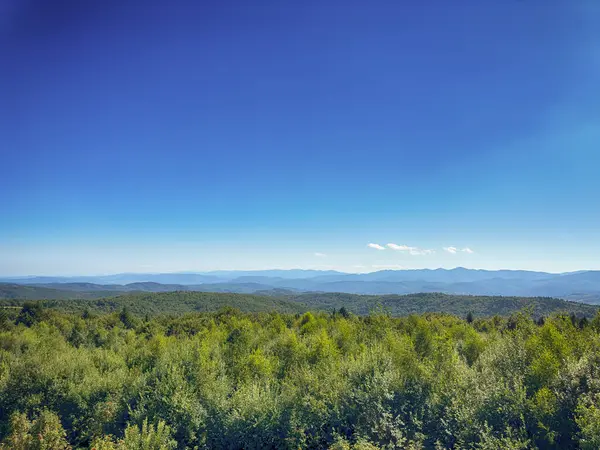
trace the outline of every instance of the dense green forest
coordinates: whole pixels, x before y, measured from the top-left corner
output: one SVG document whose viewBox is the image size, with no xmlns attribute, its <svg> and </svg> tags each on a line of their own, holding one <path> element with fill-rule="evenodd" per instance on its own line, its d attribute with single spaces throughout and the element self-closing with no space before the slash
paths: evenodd
<svg viewBox="0 0 600 450">
<path fill-rule="evenodd" d="M 78 291 L 52 288 L 41 286 L 16 284 L 12 283 L 0 283 L 0 299 L 40 300 L 41 299 L 91 299 L 112 296 L 120 293 L 108 290 Z"/>
<path fill-rule="evenodd" d="M 41 303 L 47 308 L 55 309 L 62 312 L 79 313 L 86 311 L 97 313 L 104 313 L 118 311 L 125 307 L 134 315 L 161 315 L 168 314 L 177 315 L 192 312 L 209 312 L 218 310 L 224 307 L 233 307 L 245 312 L 261 312 L 265 311 L 288 312 L 293 313 L 306 311 L 306 305 L 274 297 L 245 294 L 211 293 L 187 291 L 175 291 L 177 292 L 157 293 L 142 292 L 98 299 L 67 299 L 45 300 Z M 25 302 L 21 300 L 11 299 L 0 300 L 0 306 L 20 306 Z"/>
<path fill-rule="evenodd" d="M 61 298 L 45 301 L 44 306 L 64 312 L 80 313 L 86 310 L 98 313 L 114 312 L 126 307 L 132 314 L 139 315 L 180 314 L 191 312 L 210 312 L 226 306 L 234 307 L 246 312 L 275 311 L 280 312 L 330 311 L 343 308 L 355 314 L 364 315 L 383 310 L 395 316 L 433 312 L 441 312 L 463 316 L 470 312 L 477 317 L 497 315 L 508 315 L 523 309 L 529 309 L 535 317 L 544 316 L 559 312 L 573 313 L 579 316 L 593 317 L 600 307 L 551 298 L 501 297 L 454 295 L 431 293 L 400 295 L 361 295 L 341 293 L 319 293 L 263 295 L 224 293 L 213 293 L 189 291 L 155 293 L 139 292 L 97 299 L 74 298 L 70 299 Z M 20 298 L 0 300 L 0 306 L 20 306 L 25 301 Z"/>
<path fill-rule="evenodd" d="M 477 316 L 508 315 L 523 309 L 530 309 L 533 315 L 537 317 L 557 312 L 573 313 L 579 316 L 593 317 L 600 307 L 586 304 L 545 297 L 509 297 L 491 296 L 453 295 L 438 293 L 423 293 L 400 295 L 362 295 L 342 293 L 306 293 L 283 296 L 284 299 L 304 304 L 311 310 L 317 309 L 324 310 L 338 309 L 343 307 L 354 313 L 363 315 L 368 314 L 376 308 L 382 308 L 396 316 L 437 312 L 441 312 L 463 316 L 470 312 Z"/>
<path fill-rule="evenodd" d="M 600 445 L 600 314 L 591 319 L 565 315 L 534 319 L 525 313 L 484 318 L 431 314 L 395 318 L 384 312 L 357 317 L 344 308 L 331 313 L 245 313 L 228 307 L 215 312 L 153 317 L 134 315 L 126 309 L 100 314 L 88 311 L 70 314 L 43 307 L 40 302 L 0 309 L 0 440 L 2 449 L 158 449 L 210 448 L 451 449 L 598 449 Z"/>
</svg>

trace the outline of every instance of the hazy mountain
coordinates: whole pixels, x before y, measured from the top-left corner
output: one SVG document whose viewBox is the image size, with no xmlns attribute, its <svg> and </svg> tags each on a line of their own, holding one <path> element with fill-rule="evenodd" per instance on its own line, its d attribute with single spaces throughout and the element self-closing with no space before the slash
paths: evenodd
<svg viewBox="0 0 600 450">
<path fill-rule="evenodd" d="M 384 281 L 391 282 L 414 281 L 437 282 L 471 282 L 493 278 L 531 280 L 529 281 L 550 279 L 558 276 L 577 275 L 579 273 L 567 274 L 553 274 L 540 272 L 504 270 L 494 271 L 460 268 L 452 269 L 384 270 L 370 273 L 352 274 L 334 271 L 304 270 L 300 269 L 286 270 L 226 271 L 218 271 L 198 273 L 126 273 L 109 275 L 62 277 L 35 276 L 27 277 L 0 277 L 0 282 L 10 282 L 22 284 L 78 283 L 115 284 L 123 285 L 138 282 L 154 282 L 164 284 L 180 284 L 185 285 L 231 281 L 248 282 L 269 282 L 288 280 L 311 280 L 316 283 L 343 281 Z"/>
<path fill-rule="evenodd" d="M 222 283 L 204 284 L 199 285 L 187 286 L 187 289 L 191 291 L 210 292 L 248 293 L 255 293 L 273 291 L 295 292 L 296 290 L 291 288 L 281 289 L 273 285 L 251 282 L 226 282 Z"/>
<path fill-rule="evenodd" d="M 155 274 L 135 274 L 126 273 L 121 274 L 94 276 L 56 277 L 37 276 L 27 277 L 0 278 L 0 282 L 7 282 L 23 284 L 43 284 L 66 283 L 91 283 L 105 285 L 124 285 L 134 283 L 148 283 L 177 284 L 184 285 L 224 281 L 223 279 L 213 275 L 197 274 L 177 274 L 173 273 Z"/>
<path fill-rule="evenodd" d="M 219 271 L 199 273 L 126 273 L 109 275 L 60 277 L 39 276 L 17 277 L 0 277 L 0 282 L 8 282 L 22 284 L 78 283 L 113 284 L 122 285 L 141 282 L 143 283 L 150 282 L 166 284 L 194 285 L 204 283 L 211 283 L 231 281 L 238 278 L 249 278 L 266 279 L 276 278 L 281 280 L 288 279 L 304 279 L 326 275 L 347 275 L 340 272 L 332 271 L 325 271 L 293 269 L 295 270 L 272 270 L 250 271 Z"/>
<path fill-rule="evenodd" d="M 289 269 L 285 270 L 281 269 L 274 269 L 270 270 L 232 271 L 219 271 L 203 272 L 204 275 L 215 276 L 221 279 L 234 280 L 232 279 L 243 277 L 263 277 L 287 279 L 310 278 L 318 276 L 326 276 L 349 275 L 342 272 L 331 270 L 322 271 L 322 270 L 298 269 Z"/>
<path fill-rule="evenodd" d="M 345 274 L 323 275 L 312 278 L 312 280 L 322 282 L 351 281 L 374 281 L 397 282 L 411 281 L 452 283 L 461 282 L 470 282 L 496 278 L 504 279 L 541 280 L 551 278 L 555 276 L 554 274 L 539 272 L 515 270 L 502 270 L 494 271 L 474 269 L 468 269 L 459 267 L 454 269 L 425 269 L 403 270 L 385 270 L 362 274 Z"/>
<path fill-rule="evenodd" d="M 600 271 L 583 271 L 560 274 L 514 270 L 504 270 L 494 271 L 457 268 L 450 270 L 441 269 L 429 270 L 389 270 L 360 274 L 351 274 L 332 271 L 302 270 L 222 271 L 201 273 L 135 274 L 130 273 L 101 276 L 75 277 L 29 277 L 0 279 L 15 284 L 37 286 L 66 291 L 88 292 L 109 291 L 117 292 L 140 291 L 156 292 L 177 291 L 229 292 L 240 293 L 270 292 L 274 290 L 316 292 L 343 292 L 359 294 L 406 294 L 422 292 L 440 292 L 450 294 L 513 296 L 547 296 L 600 304 Z"/>
</svg>

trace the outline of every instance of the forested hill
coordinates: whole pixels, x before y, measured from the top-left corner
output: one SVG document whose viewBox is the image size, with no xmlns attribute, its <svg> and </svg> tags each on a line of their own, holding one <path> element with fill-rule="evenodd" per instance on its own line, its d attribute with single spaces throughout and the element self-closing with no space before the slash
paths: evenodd
<svg viewBox="0 0 600 450">
<path fill-rule="evenodd" d="M 306 293 L 308 294 L 289 295 L 284 298 L 304 304 L 310 309 L 328 310 L 344 307 L 351 312 L 362 315 L 368 314 L 374 310 L 382 310 L 390 313 L 395 316 L 433 312 L 441 312 L 463 316 L 470 312 L 476 316 L 507 315 L 523 309 L 531 310 L 535 316 L 541 316 L 559 312 L 565 312 L 588 317 L 595 315 L 600 308 L 599 306 L 567 301 L 559 299 L 542 297 L 515 297 L 452 295 L 439 293 L 425 293 L 402 295 L 386 295 L 378 296 L 337 293 Z"/>
<path fill-rule="evenodd" d="M 44 301 L 45 306 L 67 312 L 80 312 L 86 310 L 97 312 L 113 312 L 125 307 L 132 313 L 138 315 L 156 315 L 165 314 L 174 315 L 192 312 L 202 312 L 215 311 L 225 307 L 232 307 L 245 312 L 255 312 L 274 311 L 279 312 L 330 311 L 344 308 L 348 311 L 360 315 L 366 315 L 372 312 L 385 312 L 395 316 L 435 312 L 448 313 L 463 317 L 469 312 L 476 316 L 508 315 L 526 308 L 536 317 L 562 312 L 589 317 L 595 316 L 599 306 L 589 305 L 550 298 L 494 297 L 450 295 L 435 293 L 375 296 L 338 293 L 312 293 L 275 296 L 223 293 L 211 293 L 188 291 L 177 291 L 164 293 L 133 293 L 97 299 L 57 299 Z M 18 306 L 22 304 L 22 299 L 0 300 L 0 304 Z M 24 299 L 32 299 L 29 295 Z"/>
<path fill-rule="evenodd" d="M 176 291 L 164 293 L 134 293 L 98 299 L 62 299 L 44 300 L 43 305 L 48 308 L 56 309 L 63 312 L 81 312 L 87 310 L 91 312 L 102 313 L 114 312 L 125 308 L 131 313 L 139 316 L 148 315 L 175 315 L 193 312 L 205 312 L 216 311 L 225 307 L 231 307 L 244 312 L 280 312 L 293 313 L 306 311 L 306 307 L 302 304 L 284 299 L 265 296 L 238 294 L 195 292 L 187 291 Z M 23 304 L 22 300 L 11 299 L 13 300 L 0 300 L 0 305 L 6 305 L 17 306 Z"/>
<path fill-rule="evenodd" d="M 90 284 L 89 286 L 98 286 L 98 288 L 91 288 L 75 290 L 70 286 L 67 288 L 38 286 L 36 285 L 25 285 L 13 283 L 0 283 L 0 299 L 38 300 L 47 299 L 89 299 L 106 297 L 119 294 L 119 292 L 108 288 L 102 290 L 103 286 Z"/>
</svg>

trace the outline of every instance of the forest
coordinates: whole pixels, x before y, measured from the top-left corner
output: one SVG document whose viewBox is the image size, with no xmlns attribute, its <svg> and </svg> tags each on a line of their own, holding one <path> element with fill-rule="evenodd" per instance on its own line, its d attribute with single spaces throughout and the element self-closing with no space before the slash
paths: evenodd
<svg viewBox="0 0 600 450">
<path fill-rule="evenodd" d="M 186 291 L 162 292 L 134 292 L 97 298 L 84 296 L 103 292 L 68 292 L 70 298 L 56 297 L 44 299 L 44 307 L 71 313 L 82 313 L 86 310 L 97 313 L 106 313 L 118 311 L 125 307 L 134 315 L 179 315 L 192 312 L 209 312 L 230 306 L 245 312 L 275 312 L 292 313 L 311 311 L 330 311 L 343 308 L 355 314 L 364 315 L 383 310 L 394 316 L 440 312 L 464 316 L 470 312 L 477 317 L 500 315 L 508 315 L 523 309 L 529 309 L 534 317 L 547 316 L 554 313 L 564 313 L 591 318 L 600 310 L 600 306 L 546 297 L 520 297 L 453 295 L 438 293 L 421 293 L 401 295 L 361 295 L 345 293 L 291 293 L 272 292 L 267 295 Z M 30 295 L 44 293 L 46 288 L 23 286 L 9 292 L 13 295 L 5 297 L 0 283 L 0 306 L 18 307 L 31 298 Z"/>
<path fill-rule="evenodd" d="M 0 308 L 0 449 L 94 449 L 248 449 L 271 448 L 296 449 L 600 449 L 600 315 L 588 318 L 573 313 L 534 317 L 530 309 L 503 316 L 478 317 L 470 313 L 463 317 L 438 313 L 394 317 L 384 310 L 359 317 L 343 307 L 329 312 L 244 312 L 227 306 L 211 312 L 164 315 L 134 314 L 126 306 L 111 312 L 89 310 L 65 312 L 34 301 Z"/>
</svg>

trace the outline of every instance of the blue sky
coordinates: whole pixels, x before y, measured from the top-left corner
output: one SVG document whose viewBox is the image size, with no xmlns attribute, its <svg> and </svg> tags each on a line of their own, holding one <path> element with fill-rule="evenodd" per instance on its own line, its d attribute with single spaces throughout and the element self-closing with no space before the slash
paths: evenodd
<svg viewBox="0 0 600 450">
<path fill-rule="evenodd" d="M 593 0 L 481 0 L 410 2 L 387 1 L 213 2 L 30 0 L 4 0 L 0 9 L 0 274 L 86 274 L 220 269 L 315 268 L 366 271 L 387 267 L 434 267 L 516 268 L 561 271 L 600 268 L 600 2 Z"/>
</svg>

